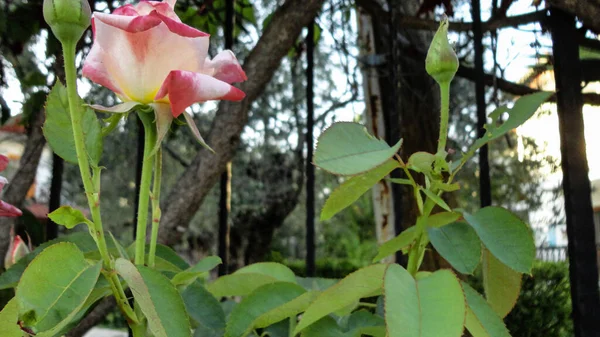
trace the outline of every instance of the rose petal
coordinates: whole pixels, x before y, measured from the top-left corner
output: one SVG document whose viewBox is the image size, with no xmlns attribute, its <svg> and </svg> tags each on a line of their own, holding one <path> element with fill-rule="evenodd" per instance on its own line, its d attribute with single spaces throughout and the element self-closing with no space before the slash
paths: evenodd
<svg viewBox="0 0 600 337">
<path fill-rule="evenodd" d="M 146 104 L 152 103 L 157 92 L 171 70 L 177 69 L 196 72 L 201 70 L 208 51 L 208 37 L 189 38 L 172 33 L 166 24 L 162 23 L 148 30 L 137 32 L 131 32 L 105 22 L 113 23 L 119 20 L 112 20 L 109 15 L 105 14 L 95 20 L 95 27 L 96 31 L 94 48 L 99 48 L 97 57 L 103 65 L 103 70 L 96 63 L 91 63 L 88 70 L 83 74 L 101 85 L 111 84 L 120 90 L 119 94 L 129 100 L 135 101 Z M 160 21 L 159 14 L 149 16 L 155 17 Z M 89 72 L 94 69 L 95 73 Z M 123 18 L 131 17 L 119 16 Z"/>
<path fill-rule="evenodd" d="M 168 95 L 174 117 L 178 117 L 187 107 L 197 102 L 202 102 L 210 100 L 221 100 L 238 101 L 242 100 L 245 96 L 243 92 L 227 83 L 205 74 L 176 70 L 169 73 L 162 86 L 156 95 L 155 99 L 159 100 L 164 98 Z"/>
<path fill-rule="evenodd" d="M 212 76 L 222 81 L 229 83 L 233 83 L 246 81 L 247 77 L 246 75 L 232 51 L 228 50 L 224 50 L 212 59 L 205 62 L 205 69 L 210 69 Z"/>
<path fill-rule="evenodd" d="M 122 6 L 114 10 L 112 14 L 117 15 L 136 16 L 140 15 L 139 14 L 134 6 L 130 4 L 129 4 Z"/>
<path fill-rule="evenodd" d="M 159 11 L 154 11 L 149 14 L 149 16 L 157 17 L 161 19 L 163 23 L 167 26 L 170 31 L 180 36 L 192 38 L 205 37 L 209 37 L 209 34 L 203 32 L 187 25 L 180 22 L 180 20 L 174 20 L 171 18 L 158 12 Z"/>
<path fill-rule="evenodd" d="M 160 25 L 162 21 L 159 17 L 152 15 L 142 15 L 134 16 L 109 14 L 97 12 L 94 15 L 94 20 L 99 21 L 116 28 L 132 33 L 143 32 Z M 95 22 L 96 26 L 99 22 Z"/>
<path fill-rule="evenodd" d="M 0 217 L 17 217 L 22 215 L 22 214 L 21 210 L 10 204 L 3 201 L 0 201 Z"/>
<path fill-rule="evenodd" d="M 0 193 L 2 193 L 4 187 L 8 182 L 8 181 L 5 177 L 1 176 L 0 177 Z"/>
<path fill-rule="evenodd" d="M 0 171 L 4 171 L 7 167 L 9 163 L 9 158 L 4 155 L 0 155 Z M 0 186 L 0 190 L 1 192 L 1 188 Z"/>
<path fill-rule="evenodd" d="M 106 54 L 98 44 L 94 44 L 85 60 L 82 71 L 82 75 L 90 80 L 107 88 L 119 95 L 124 95 L 118 84 L 115 81 L 116 79 L 112 77 L 106 65 L 109 64 L 108 60 L 112 60 L 112 56 Z"/>
</svg>

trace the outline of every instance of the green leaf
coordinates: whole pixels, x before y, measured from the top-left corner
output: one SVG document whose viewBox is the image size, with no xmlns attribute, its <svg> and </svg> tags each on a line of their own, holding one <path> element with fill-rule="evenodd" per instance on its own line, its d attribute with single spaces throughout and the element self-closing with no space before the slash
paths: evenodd
<svg viewBox="0 0 600 337">
<path fill-rule="evenodd" d="M 463 332 L 463 328 L 466 312 L 465 301 L 461 286 L 455 275 L 450 270 L 440 270 L 416 281 L 405 269 L 398 265 L 390 265 L 385 276 L 385 318 L 389 337 L 460 337 Z"/>
<path fill-rule="evenodd" d="M 450 184 L 439 182 L 441 181 L 434 180 L 432 183 L 432 188 L 434 189 L 441 190 L 445 192 L 452 192 L 460 189 L 460 185 L 458 183 L 454 183 Z"/>
<path fill-rule="evenodd" d="M 345 335 L 333 317 L 329 316 L 325 316 L 308 327 L 302 331 L 302 337 L 345 337 Z"/>
<path fill-rule="evenodd" d="M 307 309 L 295 330 L 294 334 L 297 334 L 305 328 L 316 322 L 322 318 L 336 311 L 344 308 L 364 297 L 375 296 L 381 293 L 382 289 L 384 273 L 388 266 L 384 264 L 376 264 L 361 269 L 349 275 L 333 286 L 322 292 Z"/>
<path fill-rule="evenodd" d="M 214 256 L 210 256 L 205 258 L 200 261 L 195 265 L 183 271 L 178 273 L 172 278 L 171 282 L 175 285 L 189 284 L 205 273 L 213 269 L 218 265 L 222 263 L 221 257 Z"/>
<path fill-rule="evenodd" d="M 70 322 L 78 313 L 84 305 L 86 300 L 94 288 L 100 274 L 101 262 L 93 264 L 88 263 L 83 254 L 74 243 L 58 243 L 47 248 L 43 251 L 32 261 L 23 274 L 16 290 L 16 297 L 19 309 L 19 319 L 22 326 L 37 334 L 41 337 L 54 335 Z"/>
<path fill-rule="evenodd" d="M 76 315 L 72 318 L 70 322 L 66 325 L 59 331 L 53 336 L 60 336 L 65 335 L 75 327 L 89 313 L 97 302 L 106 297 L 112 295 L 112 290 L 110 285 L 105 277 L 99 277 L 97 282 L 92 291 L 81 308 Z"/>
<path fill-rule="evenodd" d="M 263 314 L 255 321 L 255 326 L 259 328 L 267 327 L 288 317 L 294 317 L 305 310 L 320 293 L 320 291 L 312 290 L 306 292 L 281 306 Z M 263 286 L 268 288 L 269 285 Z"/>
<path fill-rule="evenodd" d="M 395 146 L 391 147 L 382 140 L 376 138 L 368 133 L 366 128 L 360 124 L 347 122 L 340 122 L 334 124 L 322 133 L 318 141 L 314 157 L 314 164 L 319 167 L 334 174 L 345 175 L 353 175 L 368 171 L 382 164 L 395 155 L 401 146 L 402 141 L 399 141 Z"/>
<path fill-rule="evenodd" d="M 435 155 L 427 152 L 414 152 L 409 158 L 407 163 L 407 167 L 417 172 L 426 174 L 432 171 L 432 166 L 435 161 Z"/>
<path fill-rule="evenodd" d="M 191 337 L 191 329 L 183 301 L 177 290 L 166 277 L 157 271 L 143 266 L 135 266 L 128 260 L 120 258 L 115 261 L 115 269 L 127 283 L 132 291 L 136 302 L 139 303 L 139 307 L 147 319 L 149 329 L 154 337 Z"/>
<path fill-rule="evenodd" d="M 457 220 L 461 217 L 461 214 L 457 212 L 441 212 L 429 216 L 427 220 L 427 225 L 430 227 L 438 228 L 449 224 Z"/>
<path fill-rule="evenodd" d="M 238 274 L 255 273 L 268 275 L 273 277 L 280 281 L 294 283 L 296 283 L 296 277 L 293 271 L 288 267 L 282 264 L 273 262 L 263 262 L 249 265 L 236 271 L 234 274 Z"/>
<path fill-rule="evenodd" d="M 296 278 L 293 272 L 287 267 L 281 264 L 270 262 L 253 264 L 240 269 L 234 273 L 219 278 L 207 286 L 207 290 L 211 292 L 214 296 L 218 298 L 226 296 L 245 296 L 251 293 L 256 289 L 263 285 L 280 281 L 285 282 L 296 283 Z"/>
<path fill-rule="evenodd" d="M 535 112 L 553 93 L 551 92 L 540 92 L 523 96 L 516 101 L 511 109 L 507 109 L 506 107 L 501 107 L 490 115 L 493 118 L 497 118 L 498 112 L 508 112 L 509 116 L 507 120 L 499 126 L 494 123 L 485 125 L 487 132 L 482 138 L 477 140 L 475 144 L 480 144 L 479 147 L 491 141 L 500 137 L 521 125 L 529 119 Z"/>
<path fill-rule="evenodd" d="M 511 269 L 499 261 L 488 251 L 484 248 L 483 257 L 483 266 L 482 270 L 483 278 L 483 283 L 487 301 L 494 311 L 502 318 L 506 316 L 512 309 L 515 305 L 520 294 L 521 282 L 521 274 Z"/>
<path fill-rule="evenodd" d="M 384 319 L 381 316 L 375 315 L 363 309 L 352 313 L 348 318 L 348 321 L 344 336 L 347 337 L 360 337 L 365 335 L 369 336 L 382 337 L 386 337 L 386 328 Z"/>
<path fill-rule="evenodd" d="M 53 151 L 66 161 L 76 164 L 78 163 L 68 104 L 67 91 L 63 84 L 57 81 L 48 97 L 46 105 L 46 120 L 43 127 L 43 133 Z M 80 98 L 76 105 L 79 105 L 79 113 L 82 113 L 82 122 L 85 146 L 92 165 L 96 166 L 100 159 L 102 152 L 102 137 L 100 124 L 94 112 L 91 108 L 83 106 L 83 102 Z"/>
<path fill-rule="evenodd" d="M 514 270 L 521 273 L 530 273 L 531 268 L 535 257 L 535 245 L 533 239 L 532 233 L 528 226 L 515 215 L 503 208 L 499 207 L 485 207 L 473 214 L 464 213 L 465 220 L 474 228 L 483 243 L 489 251 L 493 254 L 503 263 Z"/>
<path fill-rule="evenodd" d="M 502 320 L 494 311 L 477 291 L 473 290 L 466 282 L 461 282 L 468 306 L 465 326 L 472 335 L 474 337 L 510 337 L 510 335 Z"/>
<path fill-rule="evenodd" d="M 296 277 L 297 283 L 302 286 L 307 290 L 318 290 L 320 291 L 325 290 L 330 287 L 337 283 L 339 279 L 318 278 L 308 277 L 307 278 L 301 277 Z"/>
<path fill-rule="evenodd" d="M 409 246 L 414 242 L 415 238 L 415 232 L 414 227 L 409 227 L 397 236 L 385 242 L 379 247 L 377 256 L 373 260 L 374 263 L 383 259 Z"/>
<path fill-rule="evenodd" d="M 433 201 L 439 206 L 446 210 L 446 211 L 451 212 L 452 210 L 442 198 L 430 190 L 425 188 L 420 187 L 422 188 L 421 189 L 425 194 L 425 195 Z"/>
<path fill-rule="evenodd" d="M 119 254 L 119 257 L 126 259 L 130 259 L 129 255 L 127 251 L 121 244 L 114 236 L 111 231 L 109 234 Z"/>
<path fill-rule="evenodd" d="M 307 307 L 314 296 L 305 297 L 301 298 L 306 292 L 302 287 L 296 284 L 284 282 L 278 282 L 262 286 L 246 297 L 234 308 L 229 317 L 226 329 L 225 337 L 241 337 L 246 335 L 256 328 L 262 328 L 290 317 L 296 315 Z M 300 298 L 300 301 L 295 300 Z"/>
<path fill-rule="evenodd" d="M 226 325 L 225 314 L 219 302 L 211 293 L 206 290 L 198 280 L 197 280 L 184 289 L 181 293 L 187 312 L 192 321 L 198 326 L 197 329 L 203 331 L 202 337 L 206 337 L 214 335 L 220 337 L 224 335 Z"/>
<path fill-rule="evenodd" d="M 342 210 L 349 206 L 353 203 L 391 172 L 395 169 L 399 167 L 399 163 L 395 160 L 389 159 L 382 165 L 365 173 L 358 175 L 352 177 L 343 183 L 331 193 L 326 202 L 321 213 L 321 222 L 329 219 Z"/>
<path fill-rule="evenodd" d="M 187 262 L 180 257 L 173 249 L 167 246 L 161 244 L 157 244 L 156 249 L 155 261 L 155 265 L 154 269 L 162 272 L 166 271 L 171 272 L 178 273 L 189 268 L 190 266 Z M 135 256 L 135 241 L 127 248 L 127 252 L 129 256 Z M 146 260 L 147 260 L 150 245 L 146 245 Z"/>
<path fill-rule="evenodd" d="M 20 329 L 17 323 L 18 319 L 18 304 L 15 297 L 7 303 L 0 313 L 0 336 L 5 337 L 24 337 L 25 333 Z"/>
<path fill-rule="evenodd" d="M 93 223 L 85 217 L 81 211 L 73 208 L 69 206 L 62 206 L 54 211 L 48 214 L 48 217 L 57 224 L 62 225 L 69 229 L 74 228 L 77 224 L 85 223 L 93 229 Z"/>
<path fill-rule="evenodd" d="M 463 274 L 472 274 L 478 266 L 481 259 L 481 244 L 476 232 L 467 224 L 463 222 L 456 222 L 439 228 L 431 227 L 427 227 L 428 236 L 432 244 L 441 256 L 445 259 L 458 271 Z"/>
<path fill-rule="evenodd" d="M 46 248 L 60 242 L 71 242 L 77 245 L 78 248 L 87 255 L 97 251 L 97 247 L 92 237 L 86 232 L 76 232 L 45 243 L 36 248 L 34 251 L 22 258 L 14 265 L 0 275 L 0 290 L 16 287 L 24 271 L 34 258 L 42 252 Z"/>
</svg>

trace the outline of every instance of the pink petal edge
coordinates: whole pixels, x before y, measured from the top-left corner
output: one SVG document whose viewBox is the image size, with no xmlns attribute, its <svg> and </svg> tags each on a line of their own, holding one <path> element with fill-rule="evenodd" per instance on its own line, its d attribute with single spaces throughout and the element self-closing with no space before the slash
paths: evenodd
<svg viewBox="0 0 600 337">
<path fill-rule="evenodd" d="M 203 74 L 186 71 L 174 70 L 169 73 L 155 97 L 155 100 L 159 100 L 168 95 L 173 115 L 176 119 L 188 107 L 197 102 L 202 102 L 210 100 L 219 100 L 240 101 L 245 97 L 245 93 L 239 89 L 227 83 L 210 76 Z"/>
</svg>

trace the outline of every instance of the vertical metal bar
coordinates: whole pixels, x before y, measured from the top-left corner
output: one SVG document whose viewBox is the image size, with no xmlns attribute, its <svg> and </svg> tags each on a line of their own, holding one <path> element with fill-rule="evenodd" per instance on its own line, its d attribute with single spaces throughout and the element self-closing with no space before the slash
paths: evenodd
<svg viewBox="0 0 600 337">
<path fill-rule="evenodd" d="M 306 40 L 306 44 L 307 66 L 306 71 L 307 85 L 306 89 L 307 117 L 307 145 L 306 178 L 307 180 L 306 187 L 306 275 L 309 277 L 315 276 L 316 271 L 315 254 L 316 247 L 315 242 L 315 169 L 312 163 L 313 159 L 314 137 L 313 131 L 314 127 L 314 104 L 313 100 L 314 96 L 314 29 L 314 22 L 311 22 L 308 27 L 308 32 Z"/>
<path fill-rule="evenodd" d="M 392 95 L 389 108 L 383 110 L 385 129 L 385 139 L 388 144 L 394 144 L 401 138 L 400 131 L 400 112 L 398 108 L 398 100 L 399 96 L 398 91 L 399 86 L 398 69 L 398 62 L 397 57 L 399 54 L 397 41 L 398 37 L 395 20 L 397 13 L 397 6 L 398 2 L 394 0 L 388 0 L 389 14 L 388 20 L 389 32 L 388 40 L 390 52 L 390 58 L 388 64 L 390 77 L 389 82 L 391 85 L 390 92 Z M 391 198 L 393 202 L 393 223 L 395 235 L 399 235 L 404 230 L 402 221 L 403 205 L 402 199 L 403 195 L 403 187 L 398 184 L 391 184 Z M 408 261 L 407 256 L 398 251 L 395 255 L 395 261 L 403 266 L 407 266 Z M 401 170 L 396 170 L 391 173 L 391 177 L 396 178 L 403 178 Z"/>
<path fill-rule="evenodd" d="M 219 215 L 218 250 L 218 254 L 222 261 L 218 268 L 218 273 L 220 276 L 228 274 L 229 258 L 229 237 L 230 231 L 229 220 L 231 193 L 231 162 L 229 162 L 221 176 L 220 183 Z M 233 35 L 234 25 L 234 0 L 225 0 L 225 25 L 224 29 L 225 45 L 225 49 L 232 49 L 234 37 Z"/>
<path fill-rule="evenodd" d="M 61 199 L 62 183 L 62 179 L 64 168 L 64 160 L 56 154 L 53 154 L 52 169 L 52 176 L 51 180 L 49 201 L 48 204 L 49 212 L 53 211 L 60 207 Z M 57 238 L 58 234 L 58 225 L 52 220 L 48 219 L 48 223 L 46 231 L 46 240 L 48 241 Z"/>
<path fill-rule="evenodd" d="M 563 178 L 563 183 L 567 229 L 569 266 L 575 337 L 598 337 L 600 332 L 600 302 L 598 286 L 597 251 L 596 251 L 590 181 L 588 177 L 588 167 L 584 134 L 584 123 L 582 114 L 583 100 L 581 89 L 581 68 L 578 42 L 574 37 L 578 34 L 574 16 L 556 8 L 551 8 L 550 22 L 553 42 L 554 72 L 556 85 Z"/>
<path fill-rule="evenodd" d="M 472 0 L 472 14 L 473 22 L 475 70 L 476 90 L 477 122 L 478 138 L 484 137 L 486 131 L 484 127 L 486 120 L 485 84 L 484 82 L 483 45 L 482 41 L 483 37 L 482 29 L 480 0 Z M 479 151 L 479 166 L 480 172 L 479 176 L 480 190 L 480 205 L 483 207 L 491 205 L 491 185 L 488 152 L 488 145 L 484 145 Z"/>
</svg>

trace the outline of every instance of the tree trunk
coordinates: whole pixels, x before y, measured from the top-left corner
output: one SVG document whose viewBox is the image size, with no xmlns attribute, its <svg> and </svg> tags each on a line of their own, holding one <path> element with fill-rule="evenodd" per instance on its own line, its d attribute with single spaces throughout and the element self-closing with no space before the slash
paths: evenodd
<svg viewBox="0 0 600 337">
<path fill-rule="evenodd" d="M 240 135 L 248 119 L 248 111 L 253 101 L 264 91 L 264 87 L 270 80 L 282 59 L 287 53 L 304 27 L 314 18 L 325 0 L 288 0 L 274 12 L 272 19 L 254 48 L 244 62 L 244 68 L 249 80 L 241 84 L 239 88 L 246 93 L 246 98 L 241 103 L 221 102 L 207 139 L 208 143 L 217 153 L 213 154 L 204 149 L 200 150 L 191 164 L 182 175 L 162 204 L 163 214 L 160 232 L 160 241 L 169 245 L 180 241 L 182 234 L 189 225 L 191 219 L 200 206 L 204 198 L 218 179 L 223 171 L 227 162 L 231 160 L 239 143 Z"/>
<path fill-rule="evenodd" d="M 386 139 L 384 111 L 382 102 L 383 98 L 380 83 L 380 77 L 376 67 L 381 67 L 380 63 L 386 55 L 386 51 L 375 49 L 375 35 L 372 16 L 360 7 L 357 10 L 358 28 L 359 34 L 360 58 L 362 62 L 363 89 L 366 106 L 365 114 L 367 127 L 372 134 L 378 138 L 382 139 Z M 375 216 L 376 236 L 379 244 L 383 243 L 391 239 L 396 236 L 395 224 L 396 218 L 394 210 L 394 197 L 392 193 L 392 184 L 388 181 L 382 180 L 372 188 L 373 207 Z M 390 258 L 385 260 L 392 263 L 395 258 Z"/>
</svg>

